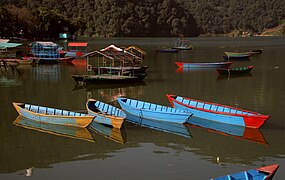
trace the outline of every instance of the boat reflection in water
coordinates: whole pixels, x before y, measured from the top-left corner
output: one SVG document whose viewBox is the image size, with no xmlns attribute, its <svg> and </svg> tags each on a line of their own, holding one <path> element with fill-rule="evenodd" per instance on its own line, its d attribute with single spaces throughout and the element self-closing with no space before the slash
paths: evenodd
<svg viewBox="0 0 285 180">
<path fill-rule="evenodd" d="M 32 68 L 33 77 L 34 79 L 40 81 L 44 80 L 47 81 L 58 81 L 60 76 L 60 64 L 44 64 L 42 65 L 38 65 Z"/>
<path fill-rule="evenodd" d="M 91 134 L 88 130 L 89 129 L 84 128 L 69 126 L 64 126 L 46 123 L 43 123 L 26 118 L 22 116 L 18 116 L 13 123 L 14 125 L 29 129 L 35 130 L 55 135 L 60 136 L 77 139 L 84 140 L 91 142 L 94 142 L 94 140 Z"/>
<path fill-rule="evenodd" d="M 247 73 L 245 74 L 238 74 L 224 75 L 218 75 L 216 79 L 217 80 L 228 80 L 238 78 L 247 78 L 245 77 L 250 78 L 252 77 L 252 74 L 251 73 Z"/>
<path fill-rule="evenodd" d="M 116 102 L 117 102 L 117 98 L 128 95 L 128 96 L 137 97 L 139 98 L 143 93 L 143 86 L 146 86 L 146 83 L 142 81 L 143 82 L 139 82 L 130 84 L 91 84 L 86 86 L 84 85 L 80 85 L 76 84 L 72 91 L 81 90 L 86 90 L 87 94 L 87 99 L 93 98 L 99 100 L 101 100 L 107 103 Z"/>
<path fill-rule="evenodd" d="M 191 117 L 188 122 L 187 126 L 190 130 L 191 132 L 191 128 L 200 128 L 209 131 L 214 132 L 225 135 L 231 136 L 242 139 L 252 141 L 258 143 L 267 145 L 268 144 L 259 129 L 239 126 L 222 123 L 211 121 L 204 119 L 196 117 Z"/>
<path fill-rule="evenodd" d="M 95 135 L 92 131 L 104 136 L 105 137 L 113 141 L 120 143 L 125 143 L 126 137 L 124 132 L 124 128 L 123 127 L 119 129 L 120 128 L 114 128 L 98 123 L 94 121 L 89 125 L 89 129 L 91 129 L 91 132 L 94 137 Z"/>
<path fill-rule="evenodd" d="M 192 138 L 192 137 L 188 129 L 184 124 L 168 122 L 152 120 L 143 118 L 143 117 L 132 116 L 131 119 L 129 116 L 126 120 L 132 123 L 134 123 L 140 125 L 140 126 L 149 128 L 165 132 L 175 134 L 181 136 L 187 137 L 188 138 Z"/>
</svg>

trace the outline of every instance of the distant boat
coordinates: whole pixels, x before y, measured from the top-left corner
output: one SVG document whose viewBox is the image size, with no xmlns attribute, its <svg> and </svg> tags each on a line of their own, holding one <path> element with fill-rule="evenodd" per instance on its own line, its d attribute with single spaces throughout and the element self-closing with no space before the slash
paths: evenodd
<svg viewBox="0 0 285 180">
<path fill-rule="evenodd" d="M 80 127 L 84 127 L 88 126 L 93 120 L 94 118 L 95 117 L 90 115 L 76 112 L 58 109 L 40 106 L 23 103 L 19 103 L 13 102 L 13 105 L 19 114 L 27 118 L 32 119 L 32 120 L 46 123 L 62 125 Z"/>
<path fill-rule="evenodd" d="M 215 70 L 221 75 L 232 75 L 243 74 L 250 73 L 253 68 L 253 66 L 247 66 L 243 67 L 229 68 L 219 68 Z"/>
<path fill-rule="evenodd" d="M 268 115 L 264 115 L 256 112 L 240 109 L 241 108 L 232 107 L 215 103 L 205 102 L 198 100 L 193 99 L 180 96 L 167 94 L 168 99 L 173 107 L 192 113 L 193 113 L 193 117 L 197 117 L 214 121 L 228 124 L 248 127 L 253 128 L 259 128 L 269 117 Z"/>
<path fill-rule="evenodd" d="M 263 50 L 264 49 L 253 49 L 249 51 L 252 53 L 254 54 L 252 55 L 258 54 L 262 54 Z"/>
<path fill-rule="evenodd" d="M 156 49 L 156 52 L 165 53 L 178 53 L 179 51 L 179 49 L 165 48 L 161 49 Z"/>
<path fill-rule="evenodd" d="M 100 74 L 108 74 L 110 73 L 115 74 L 128 72 L 134 75 L 138 74 L 145 73 L 145 72 L 148 67 L 149 66 L 129 66 L 125 67 L 119 66 L 121 67 L 93 67 L 92 69 L 94 70 L 95 74 L 98 74 L 99 69 L 100 70 Z"/>
<path fill-rule="evenodd" d="M 192 62 L 194 63 L 186 62 L 175 62 L 176 65 L 181 68 L 227 68 L 232 64 L 234 63 L 232 62 Z"/>
<path fill-rule="evenodd" d="M 66 126 L 59 125 L 47 123 L 38 122 L 19 115 L 15 120 L 13 123 L 14 125 L 22 127 L 28 129 L 36 130 L 37 131 L 65 137 L 77 139 L 84 140 L 91 142 L 94 142 L 94 140 L 87 128 L 80 127 Z"/>
<path fill-rule="evenodd" d="M 88 99 L 86 103 L 86 107 L 89 115 L 94 115 L 95 117 L 93 121 L 103 124 L 111 126 L 115 128 L 121 128 L 123 123 L 126 118 L 126 114 L 121 110 L 115 107 L 100 101 L 93 99 Z"/>
<path fill-rule="evenodd" d="M 133 119 L 141 118 L 159 121 L 162 121 L 176 123 L 184 123 L 193 115 L 190 113 L 188 113 L 182 110 L 177 109 L 169 107 L 151 103 L 132 99 L 124 98 L 117 98 L 118 101 L 123 110 L 127 115 L 127 119 Z"/>
<path fill-rule="evenodd" d="M 183 50 L 192 50 L 193 48 L 193 46 L 191 45 L 189 40 L 182 39 L 178 39 L 175 43 L 175 46 L 172 47 L 172 49 Z"/>
<path fill-rule="evenodd" d="M 36 41 L 36 42 L 31 43 L 31 52 L 33 55 L 35 57 L 39 59 L 38 63 L 57 63 L 59 58 L 60 58 L 60 52 L 62 48 L 61 46 L 55 43 L 51 42 Z"/>
<path fill-rule="evenodd" d="M 232 174 L 215 178 L 210 179 L 212 180 L 271 180 L 275 174 L 279 167 L 279 164 L 273 164 L 271 165 L 262 167 L 244 171 Z"/>
<path fill-rule="evenodd" d="M 246 52 L 224 52 L 225 55 L 224 58 L 231 59 L 246 59 L 250 58 L 253 54 L 254 53 Z"/>
<path fill-rule="evenodd" d="M 85 84 L 92 83 L 111 83 L 111 84 L 115 83 L 119 84 L 124 83 L 130 83 L 135 82 L 142 81 L 146 75 L 147 74 L 141 74 L 134 76 L 120 75 L 106 74 L 102 74 L 100 75 L 71 75 L 72 78 L 78 83 L 87 83 Z"/>
</svg>

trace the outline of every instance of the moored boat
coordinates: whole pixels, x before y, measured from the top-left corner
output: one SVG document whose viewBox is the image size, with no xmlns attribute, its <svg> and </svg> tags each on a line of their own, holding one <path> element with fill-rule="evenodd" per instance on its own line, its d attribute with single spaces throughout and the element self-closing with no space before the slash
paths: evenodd
<svg viewBox="0 0 285 180">
<path fill-rule="evenodd" d="M 163 49 L 156 49 L 156 52 L 165 53 L 178 53 L 179 51 L 179 49 L 165 48 Z"/>
<path fill-rule="evenodd" d="M 224 52 L 225 56 L 224 57 L 228 59 L 246 59 L 250 58 L 253 54 L 254 53 L 248 52 Z"/>
<path fill-rule="evenodd" d="M 192 115 L 193 114 L 181 110 L 169 107 L 151 103 L 132 99 L 126 98 L 117 98 L 118 101 L 123 110 L 127 115 L 127 120 L 130 119 L 134 119 L 141 118 L 159 121 L 163 121 L 177 123 L 185 123 Z"/>
<path fill-rule="evenodd" d="M 111 126 L 115 128 L 121 128 L 123 123 L 126 118 L 126 114 L 121 110 L 115 107 L 100 101 L 93 99 L 88 99 L 86 103 L 86 107 L 89 115 L 91 115 L 95 116 L 94 120 L 93 121 L 103 124 Z"/>
<path fill-rule="evenodd" d="M 84 127 L 88 126 L 92 121 L 95 117 L 87 114 L 86 114 L 70 111 L 52 108 L 35 105 L 33 105 L 25 103 L 21 103 L 13 102 L 13 105 L 19 114 L 20 115 L 33 120 L 36 121 L 53 124 L 64 125 L 69 126 Z"/>
<path fill-rule="evenodd" d="M 221 75 L 230 75 L 243 74 L 250 73 L 253 68 L 253 66 L 247 66 L 243 67 L 229 68 L 219 68 L 215 70 Z"/>
<path fill-rule="evenodd" d="M 264 115 L 256 112 L 240 109 L 241 108 L 232 107 L 215 103 L 206 102 L 180 96 L 167 94 L 168 99 L 173 107 L 186 111 L 193 113 L 193 117 L 197 117 L 206 119 L 218 122 L 223 123 L 234 125 L 243 126 L 253 128 L 259 128 L 269 117 L 268 115 Z"/>
<path fill-rule="evenodd" d="M 279 164 L 273 164 L 271 165 L 262 167 L 249 170 L 247 170 L 240 172 L 223 176 L 215 178 L 210 179 L 212 180 L 235 180 L 233 179 L 240 180 L 271 180 L 275 174 L 279 167 Z"/>
<path fill-rule="evenodd" d="M 138 74 L 135 76 L 120 75 L 106 74 L 103 74 L 99 75 L 71 75 L 72 78 L 78 83 L 87 83 L 85 84 L 92 83 L 103 83 L 101 84 L 107 83 L 111 83 L 111 84 L 115 83 L 122 84 L 120 83 L 125 83 L 138 82 L 143 80 L 146 75 L 147 74 Z"/>
<path fill-rule="evenodd" d="M 227 68 L 232 64 L 234 63 L 232 62 L 192 62 L 194 63 L 186 62 L 175 62 L 176 65 L 181 68 Z"/>
</svg>

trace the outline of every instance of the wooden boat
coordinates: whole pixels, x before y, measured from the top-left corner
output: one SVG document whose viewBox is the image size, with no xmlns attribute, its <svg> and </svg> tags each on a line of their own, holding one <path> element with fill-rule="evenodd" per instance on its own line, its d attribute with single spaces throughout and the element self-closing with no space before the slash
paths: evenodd
<svg viewBox="0 0 285 180">
<path fill-rule="evenodd" d="M 131 66 L 121 67 L 123 66 L 119 67 L 114 67 L 110 66 L 112 67 L 93 67 L 92 69 L 94 70 L 95 74 L 98 74 L 98 71 L 100 71 L 100 74 L 104 74 L 108 73 L 107 74 L 111 72 L 111 73 L 116 74 L 120 73 L 129 72 L 135 75 L 139 73 L 145 73 L 145 72 L 148 67 L 149 66 Z"/>
<path fill-rule="evenodd" d="M 193 114 L 181 110 L 169 107 L 146 102 L 132 99 L 124 98 L 117 98 L 118 101 L 123 110 L 127 115 L 127 119 L 134 119 L 141 118 L 159 121 L 163 121 L 177 123 L 185 123 L 192 115 Z"/>
<path fill-rule="evenodd" d="M 200 118 L 192 116 L 189 120 L 186 125 L 190 130 L 190 132 L 193 131 L 193 128 L 197 128 L 210 132 L 232 137 L 243 140 L 245 140 L 261 144 L 266 145 L 268 144 L 266 140 L 260 130 L 256 128 L 250 128 L 242 126 L 239 126 L 228 124 L 218 122 Z"/>
<path fill-rule="evenodd" d="M 109 127 L 102 124 L 98 123 L 94 121 L 92 121 L 92 123 L 87 127 L 98 134 L 102 135 L 107 138 L 111 140 L 122 144 L 125 143 L 126 138 L 124 133 L 123 132 L 121 127 L 121 129 Z"/>
<path fill-rule="evenodd" d="M 54 135 L 82 140 L 88 141 L 90 142 L 94 142 L 94 140 L 91 134 L 88 130 L 87 128 L 70 126 L 65 126 L 53 124 L 38 122 L 19 115 L 15 120 L 13 123 L 14 125 L 28 129 L 36 130 L 37 131 L 47 133 Z"/>
<path fill-rule="evenodd" d="M 115 107 L 100 101 L 93 99 L 88 99 L 86 103 L 86 107 L 89 115 L 95 116 L 94 120 L 93 121 L 103 124 L 111 126 L 115 128 L 121 128 L 123 123 L 126 118 L 126 114 L 121 110 Z"/>
<path fill-rule="evenodd" d="M 75 112 L 64 110 L 46 107 L 34 105 L 23 103 L 19 103 L 13 102 L 13 105 L 19 114 L 25 117 L 36 121 L 53 124 L 64 125 L 68 126 L 85 127 L 89 125 L 95 117 L 87 114 L 86 114 Z"/>
<path fill-rule="evenodd" d="M 197 117 L 206 119 L 218 122 L 223 123 L 254 128 L 259 128 L 269 117 L 268 115 L 264 115 L 259 113 L 241 109 L 240 108 L 232 107 L 215 103 L 205 102 L 184 97 L 180 96 L 167 94 L 168 99 L 173 107 L 193 113 L 193 117 Z"/>
<path fill-rule="evenodd" d="M 224 57 L 228 59 L 247 59 L 252 56 L 252 53 L 248 52 L 224 52 L 225 56 Z"/>
<path fill-rule="evenodd" d="M 71 75 L 72 78 L 78 83 L 103 83 L 120 83 L 128 83 L 142 81 L 146 75 L 147 74 L 142 74 L 134 76 L 117 75 L 109 74 L 103 74 L 99 75 Z"/>
<path fill-rule="evenodd" d="M 250 73 L 253 68 L 253 66 L 248 66 L 244 67 L 230 68 L 219 68 L 215 70 L 221 75 L 230 75 L 243 74 Z"/>
<path fill-rule="evenodd" d="M 260 54 L 262 54 L 263 50 L 264 49 L 253 49 L 249 51 L 251 52 L 249 53 L 253 53 L 253 55 Z"/>
<path fill-rule="evenodd" d="M 5 66 L 9 66 L 7 65 L 12 66 L 18 66 L 19 64 L 19 62 L 15 59 L 0 59 L 0 65 Z"/>
<path fill-rule="evenodd" d="M 240 180 L 271 180 L 275 174 L 279 167 L 279 164 L 273 164 L 271 165 L 262 167 L 253 169 L 240 172 L 219 177 L 215 178 L 210 179 L 212 180 L 235 180 L 233 179 Z"/>
<path fill-rule="evenodd" d="M 232 64 L 234 63 L 232 62 L 200 62 L 202 63 L 198 62 L 194 63 L 184 62 L 175 62 L 176 65 L 181 68 L 227 68 Z"/>
<path fill-rule="evenodd" d="M 179 51 L 179 49 L 166 48 L 164 49 L 157 49 L 156 52 L 165 53 L 178 53 Z"/>
</svg>

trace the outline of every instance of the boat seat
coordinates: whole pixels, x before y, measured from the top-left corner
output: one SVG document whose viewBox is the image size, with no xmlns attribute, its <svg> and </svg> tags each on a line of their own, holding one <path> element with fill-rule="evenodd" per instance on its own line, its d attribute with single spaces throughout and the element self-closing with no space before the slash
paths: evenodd
<svg viewBox="0 0 285 180">
<path fill-rule="evenodd" d="M 195 107 L 196 107 L 197 103 L 196 101 L 190 101 L 190 104 L 188 105 Z"/>
<path fill-rule="evenodd" d="M 143 108 L 144 102 L 138 101 L 137 100 L 137 104 L 136 107 L 140 109 Z"/>
<path fill-rule="evenodd" d="M 32 105 L 31 104 L 30 111 L 37 113 L 38 111 L 38 106 Z"/>
<path fill-rule="evenodd" d="M 215 111 L 216 111 L 218 106 L 212 104 L 210 110 Z"/>
<path fill-rule="evenodd" d="M 234 114 L 238 112 L 236 111 L 238 110 L 232 109 L 231 108 L 230 113 Z"/>
<path fill-rule="evenodd" d="M 68 115 L 69 113 L 69 116 L 75 116 L 76 113 L 71 111 L 69 111 Z"/>
<path fill-rule="evenodd" d="M 210 110 L 211 106 L 210 104 L 205 104 L 204 107 L 204 109 L 209 110 Z"/>
<path fill-rule="evenodd" d="M 62 113 L 63 116 L 68 116 L 70 114 L 68 112 L 70 111 L 63 110 Z"/>
<path fill-rule="evenodd" d="M 129 99 L 127 99 L 126 102 L 126 104 L 130 105 L 131 104 L 131 100 Z"/>
<path fill-rule="evenodd" d="M 131 100 L 130 105 L 134 108 L 136 108 L 137 104 L 137 100 Z"/>
<path fill-rule="evenodd" d="M 163 112 L 167 112 L 167 107 L 166 106 L 162 106 L 161 111 Z"/>
<path fill-rule="evenodd" d="M 45 107 L 39 107 L 39 109 L 38 113 L 44 114 L 47 113 L 47 108 Z"/>
<path fill-rule="evenodd" d="M 113 107 L 109 105 L 108 104 L 107 113 L 107 114 L 111 115 L 112 113 L 112 109 Z"/>
<path fill-rule="evenodd" d="M 54 115 L 55 113 L 55 109 L 53 108 L 47 108 L 47 114 Z"/>
<path fill-rule="evenodd" d="M 55 110 L 55 115 L 62 115 L 62 110 L 56 109 Z"/>
<path fill-rule="evenodd" d="M 223 112 L 224 108 L 225 107 L 220 106 L 216 109 L 218 110 L 216 111 Z"/>
<path fill-rule="evenodd" d="M 188 105 L 190 102 L 190 100 L 184 99 L 183 98 L 183 103 Z"/>
<path fill-rule="evenodd" d="M 101 103 L 100 101 L 96 101 L 94 105 L 97 107 L 99 107 Z M 90 102 L 90 104 L 94 104 L 92 103 Z"/>
<path fill-rule="evenodd" d="M 150 104 L 149 109 L 152 110 L 157 110 L 158 105 L 156 104 Z"/>
<path fill-rule="evenodd" d="M 183 98 L 179 96 L 177 96 L 176 99 L 177 101 L 182 102 L 184 98 Z"/>
<path fill-rule="evenodd" d="M 151 103 L 145 102 L 143 106 L 144 109 L 150 109 L 151 105 Z"/>
<path fill-rule="evenodd" d="M 224 112 L 229 113 L 231 109 L 229 108 L 224 108 Z"/>
<path fill-rule="evenodd" d="M 203 108 L 205 103 L 198 102 L 196 107 L 199 108 Z"/>
<path fill-rule="evenodd" d="M 242 111 L 239 110 L 235 113 L 238 114 L 242 114 Z"/>
<path fill-rule="evenodd" d="M 30 110 L 31 106 L 30 104 L 25 104 L 25 108 L 26 110 Z"/>
</svg>

